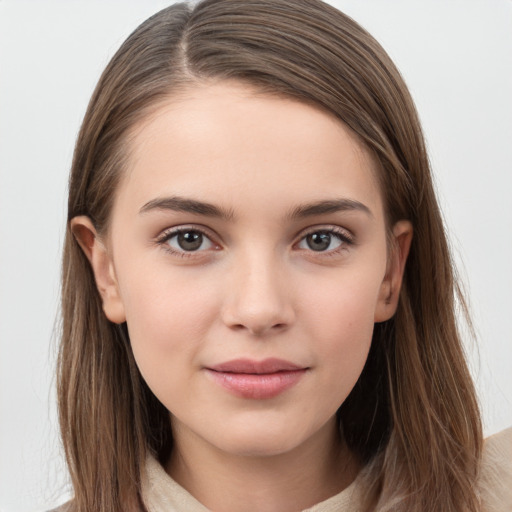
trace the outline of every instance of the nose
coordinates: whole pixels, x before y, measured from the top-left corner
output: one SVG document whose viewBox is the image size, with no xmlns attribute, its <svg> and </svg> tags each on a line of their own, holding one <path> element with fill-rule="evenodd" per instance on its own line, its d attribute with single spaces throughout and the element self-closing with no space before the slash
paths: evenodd
<svg viewBox="0 0 512 512">
<path fill-rule="evenodd" d="M 286 278 L 286 274 L 272 258 L 257 257 L 255 254 L 252 258 L 247 258 L 240 262 L 232 271 L 227 289 L 227 296 L 222 312 L 223 322 L 231 329 L 245 331 L 252 335 L 260 337 L 274 332 L 283 331 L 289 328 L 295 320 L 295 314 L 291 299 L 291 287 Z"/>
</svg>

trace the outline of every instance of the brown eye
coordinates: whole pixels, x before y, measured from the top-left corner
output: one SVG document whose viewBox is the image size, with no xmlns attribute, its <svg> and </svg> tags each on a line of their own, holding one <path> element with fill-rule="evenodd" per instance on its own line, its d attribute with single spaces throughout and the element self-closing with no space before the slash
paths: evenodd
<svg viewBox="0 0 512 512">
<path fill-rule="evenodd" d="M 299 242 L 298 247 L 301 249 L 306 249 L 318 252 L 323 252 L 335 250 L 345 243 L 349 243 L 344 236 L 333 231 L 323 230 L 319 230 L 308 234 Z"/>
<path fill-rule="evenodd" d="M 180 248 L 186 251 L 194 251 L 198 250 L 201 246 L 203 242 L 203 237 L 202 233 L 195 231 L 189 231 L 177 234 L 177 242 Z"/>
<path fill-rule="evenodd" d="M 306 237 L 306 242 L 308 246 L 311 250 L 318 251 L 323 251 L 329 248 L 329 246 L 331 243 L 331 234 L 323 232 L 318 232 L 320 233 L 315 233 L 311 234 Z"/>
<path fill-rule="evenodd" d="M 177 252 L 193 252 L 201 250 L 206 250 L 212 248 L 214 245 L 210 239 L 200 231 L 191 229 L 176 232 L 170 235 L 165 242 L 172 249 Z"/>
</svg>

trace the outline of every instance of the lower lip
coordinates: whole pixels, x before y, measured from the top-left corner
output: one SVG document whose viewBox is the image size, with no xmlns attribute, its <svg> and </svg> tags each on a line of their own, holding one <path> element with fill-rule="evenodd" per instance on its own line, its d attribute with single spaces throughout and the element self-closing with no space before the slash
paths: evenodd
<svg viewBox="0 0 512 512">
<path fill-rule="evenodd" d="M 306 369 L 283 371 L 266 374 L 251 374 L 241 373 L 219 372 L 207 369 L 208 374 L 218 383 L 237 396 L 249 399 L 257 399 L 261 400 L 275 397 L 297 384 L 306 372 Z"/>
</svg>

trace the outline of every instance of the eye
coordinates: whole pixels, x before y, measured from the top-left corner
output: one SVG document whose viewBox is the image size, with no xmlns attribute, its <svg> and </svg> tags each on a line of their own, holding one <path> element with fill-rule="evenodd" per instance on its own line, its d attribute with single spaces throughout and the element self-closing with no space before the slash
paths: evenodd
<svg viewBox="0 0 512 512">
<path fill-rule="evenodd" d="M 186 253 L 203 251 L 214 248 L 216 246 L 207 235 L 196 229 L 180 229 L 165 233 L 159 243 L 166 245 L 168 249 L 175 253 Z"/>
<path fill-rule="evenodd" d="M 317 252 L 327 252 L 334 251 L 345 245 L 351 244 L 352 242 L 349 236 L 336 230 L 331 229 L 329 230 L 325 229 L 311 232 L 307 234 L 300 240 L 297 246 L 300 249 L 311 250 Z"/>
</svg>

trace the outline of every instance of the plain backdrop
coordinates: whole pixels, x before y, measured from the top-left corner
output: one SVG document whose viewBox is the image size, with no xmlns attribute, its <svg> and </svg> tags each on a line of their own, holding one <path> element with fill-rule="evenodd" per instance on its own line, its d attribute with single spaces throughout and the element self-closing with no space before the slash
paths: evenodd
<svg viewBox="0 0 512 512">
<path fill-rule="evenodd" d="M 91 92 L 105 64 L 128 34 L 144 19 L 169 3 L 158 0 L 122 1 L 64 0 L 0 0 L 0 511 L 8 512 L 45 510 L 66 497 L 66 477 L 58 438 L 54 392 L 55 341 L 52 333 L 58 309 L 60 251 L 64 228 L 67 177 L 74 141 Z M 466 343 L 483 410 L 485 431 L 488 435 L 512 424 L 512 169 L 512 0 L 341 0 L 331 2 L 359 21 L 382 43 L 401 70 L 415 98 L 425 130 L 439 195 L 456 259 L 468 291 L 478 336 L 478 344 Z"/>
</svg>

